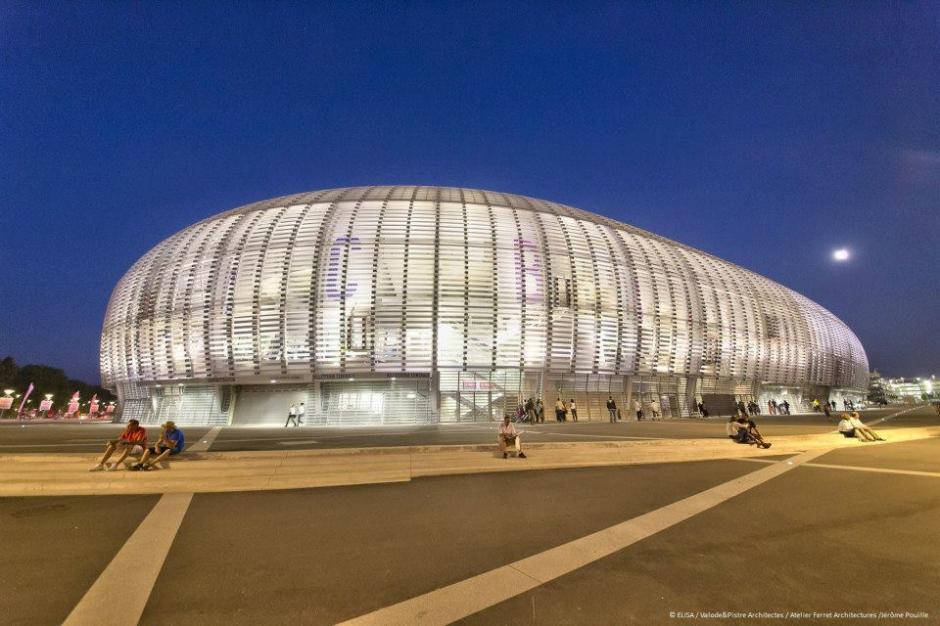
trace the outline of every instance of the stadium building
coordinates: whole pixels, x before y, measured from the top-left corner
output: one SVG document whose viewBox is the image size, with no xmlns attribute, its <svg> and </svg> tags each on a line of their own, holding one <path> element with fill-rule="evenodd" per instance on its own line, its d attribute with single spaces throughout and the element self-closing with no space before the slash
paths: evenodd
<svg viewBox="0 0 940 626">
<path fill-rule="evenodd" d="M 127 272 L 113 291 L 103 326 L 100 357 L 103 384 L 117 393 L 124 420 L 134 417 L 150 423 L 169 418 L 197 424 L 284 424 L 289 404 L 305 402 L 307 424 L 410 424 L 497 420 L 528 397 L 542 396 L 550 420 L 556 397 L 578 401 L 579 419 L 608 419 L 604 403 L 612 395 L 626 418 L 633 415 L 634 402 L 659 402 L 664 416 L 688 416 L 701 399 L 713 414 L 727 411 L 734 400 L 787 400 L 796 408 L 818 398 L 865 397 L 869 364 L 859 340 L 841 320 L 809 299 L 764 277 L 690 247 L 602 216 L 553 202 L 481 190 L 416 186 L 378 186 L 317 191 L 259 202 L 210 217 L 160 242 Z"/>
</svg>

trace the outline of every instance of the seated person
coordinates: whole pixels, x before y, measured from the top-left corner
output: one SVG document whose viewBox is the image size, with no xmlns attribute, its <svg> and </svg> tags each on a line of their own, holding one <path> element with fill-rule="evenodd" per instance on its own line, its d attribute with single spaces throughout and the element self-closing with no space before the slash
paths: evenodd
<svg viewBox="0 0 940 626">
<path fill-rule="evenodd" d="M 162 425 L 161 436 L 154 446 L 145 451 L 139 463 L 133 466 L 132 469 L 137 470 L 147 470 L 156 469 L 156 464 L 165 460 L 168 456 L 180 454 L 185 446 L 185 439 L 183 433 L 178 429 L 173 421 L 168 421 Z M 156 456 L 151 460 L 151 455 Z"/>
<path fill-rule="evenodd" d="M 849 418 L 850 422 L 854 429 L 857 438 L 863 437 L 868 441 L 877 441 L 875 440 L 885 441 L 885 439 L 881 437 L 874 431 L 868 427 L 860 420 L 860 416 L 858 412 L 853 412 Z"/>
<path fill-rule="evenodd" d="M 762 436 L 756 424 L 752 419 L 747 419 L 747 431 L 752 443 L 754 443 L 760 447 L 765 449 L 769 448 L 773 445 L 765 441 Z"/>
<path fill-rule="evenodd" d="M 139 420 L 131 419 L 118 439 L 107 442 L 104 454 L 96 465 L 89 471 L 114 470 L 124 461 L 129 454 L 143 454 L 147 442 L 146 430 L 139 425 Z M 108 460 L 115 451 L 120 452 L 117 460 L 107 465 Z"/>
<path fill-rule="evenodd" d="M 847 413 L 842 413 L 838 428 L 838 432 L 846 438 L 855 438 L 855 430 L 850 417 Z"/>
<path fill-rule="evenodd" d="M 737 431 L 734 438 L 737 443 L 756 445 L 762 448 L 769 448 L 772 444 L 765 442 L 755 422 L 742 415 L 732 419 L 733 425 L 729 422 L 728 429 L 735 428 Z"/>
<path fill-rule="evenodd" d="M 518 458 L 526 458 L 521 446 L 521 439 L 520 435 L 516 430 L 513 424 L 511 424 L 509 416 L 506 416 L 499 428 L 498 435 L 498 440 L 499 448 L 503 455 L 504 460 L 508 455 L 507 449 L 509 445 L 514 445 Z"/>
<path fill-rule="evenodd" d="M 739 436 L 739 425 L 736 418 L 732 415 L 726 425 L 726 433 L 728 437 L 734 440 L 738 440 Z"/>
</svg>

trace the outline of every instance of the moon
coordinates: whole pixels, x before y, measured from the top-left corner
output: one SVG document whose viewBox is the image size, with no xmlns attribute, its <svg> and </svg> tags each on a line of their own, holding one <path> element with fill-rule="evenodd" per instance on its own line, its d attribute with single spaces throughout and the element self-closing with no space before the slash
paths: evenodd
<svg viewBox="0 0 940 626">
<path fill-rule="evenodd" d="M 839 262 L 843 262 L 849 260 L 850 254 L 848 250 L 844 248 L 841 248 L 834 251 L 832 256 L 835 261 Z"/>
</svg>

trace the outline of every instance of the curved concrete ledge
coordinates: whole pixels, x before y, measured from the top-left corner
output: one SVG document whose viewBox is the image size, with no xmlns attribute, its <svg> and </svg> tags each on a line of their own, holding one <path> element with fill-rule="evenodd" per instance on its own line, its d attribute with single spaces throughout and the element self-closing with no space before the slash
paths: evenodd
<svg viewBox="0 0 940 626">
<path fill-rule="evenodd" d="M 735 444 L 723 438 L 576 442 L 531 444 L 525 448 L 530 452 L 528 459 L 502 459 L 494 445 L 421 446 L 347 449 L 192 453 L 172 462 L 171 469 L 148 472 L 118 471 L 93 473 L 88 472 L 96 457 L 86 454 L 25 454 L 0 456 L 0 496 L 38 496 L 222 492 L 290 489 L 406 481 L 426 476 L 640 464 L 687 462 L 794 454 L 811 450 L 881 445 L 940 436 L 940 427 L 922 428 L 878 429 L 889 442 L 863 443 L 834 434 L 781 436 L 773 438 L 773 448 L 766 450 Z"/>
</svg>

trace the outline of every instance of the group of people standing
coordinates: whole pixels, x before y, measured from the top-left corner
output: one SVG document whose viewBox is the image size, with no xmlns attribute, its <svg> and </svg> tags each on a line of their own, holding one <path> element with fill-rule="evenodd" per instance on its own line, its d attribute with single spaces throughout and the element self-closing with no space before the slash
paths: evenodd
<svg viewBox="0 0 940 626">
<path fill-rule="evenodd" d="M 790 405 L 788 401 L 784 400 L 778 403 L 775 399 L 768 400 L 768 411 L 770 415 L 790 415 Z"/>
<path fill-rule="evenodd" d="M 526 401 L 518 406 L 515 413 L 515 422 L 544 423 L 544 405 L 541 398 L 529 397 Z M 559 395 L 555 402 L 554 409 L 557 422 L 567 422 L 569 418 L 574 422 L 578 422 L 578 408 L 574 397 L 565 402 Z M 659 401 L 655 399 L 645 405 L 639 400 L 634 400 L 634 407 L 637 420 L 644 420 L 648 410 L 653 419 L 658 419 L 662 413 Z M 622 420 L 622 415 L 612 395 L 610 395 L 605 403 L 610 422 L 615 423 Z"/>
<path fill-rule="evenodd" d="M 515 418 L 519 422 L 544 423 L 544 405 L 541 398 L 537 398 L 529 397 L 525 402 L 517 407 Z M 577 405 L 573 397 L 566 403 L 561 397 L 557 397 L 554 407 L 556 422 L 567 422 L 570 415 L 572 421 L 578 421 Z"/>
</svg>

